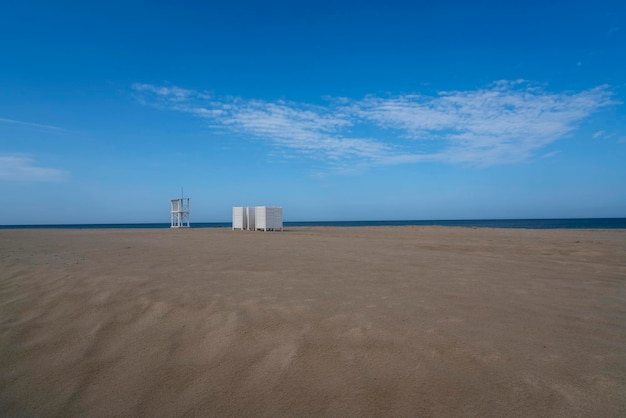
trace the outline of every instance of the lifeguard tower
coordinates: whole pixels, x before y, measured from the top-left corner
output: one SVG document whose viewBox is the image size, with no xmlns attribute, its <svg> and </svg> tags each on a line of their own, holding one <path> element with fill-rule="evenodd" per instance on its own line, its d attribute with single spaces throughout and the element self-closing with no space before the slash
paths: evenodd
<svg viewBox="0 0 626 418">
<path fill-rule="evenodd" d="M 190 198 L 181 198 L 177 199 L 171 199 L 171 228 L 190 227 Z"/>
</svg>

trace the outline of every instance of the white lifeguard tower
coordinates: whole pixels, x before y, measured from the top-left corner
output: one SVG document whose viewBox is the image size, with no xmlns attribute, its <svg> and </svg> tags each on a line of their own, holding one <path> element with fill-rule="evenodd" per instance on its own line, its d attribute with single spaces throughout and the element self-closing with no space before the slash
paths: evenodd
<svg viewBox="0 0 626 418">
<path fill-rule="evenodd" d="M 171 228 L 190 227 L 190 198 L 181 198 L 177 199 L 171 199 Z"/>
</svg>

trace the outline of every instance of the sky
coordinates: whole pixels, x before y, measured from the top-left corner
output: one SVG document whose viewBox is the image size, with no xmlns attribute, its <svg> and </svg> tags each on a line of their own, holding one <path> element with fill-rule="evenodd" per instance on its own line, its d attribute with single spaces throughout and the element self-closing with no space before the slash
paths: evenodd
<svg viewBox="0 0 626 418">
<path fill-rule="evenodd" d="M 283 206 L 285 221 L 499 219 L 534 218 L 626 217 L 626 2 L 620 1 L 329 1 L 56 1 L 6 0 L 0 3 L 0 225 L 43 224 L 169 222 L 170 198 L 191 197 L 191 222 L 229 222 L 233 206 Z"/>
</svg>

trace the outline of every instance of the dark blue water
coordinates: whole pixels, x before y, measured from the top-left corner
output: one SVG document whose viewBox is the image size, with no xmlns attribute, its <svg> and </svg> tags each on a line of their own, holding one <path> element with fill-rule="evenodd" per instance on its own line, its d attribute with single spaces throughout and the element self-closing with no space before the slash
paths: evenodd
<svg viewBox="0 0 626 418">
<path fill-rule="evenodd" d="M 509 219 L 487 220 L 416 220 L 394 221 L 329 221 L 307 222 L 285 222 L 284 227 L 307 227 L 322 226 L 345 227 L 374 226 L 442 226 L 465 227 L 510 228 L 541 229 L 626 229 L 626 218 L 585 218 L 583 219 Z M 121 228 L 140 229 L 169 228 L 170 223 L 134 223 L 130 224 L 79 224 L 57 225 L 0 225 L 0 229 L 102 229 Z M 218 222 L 216 223 L 192 223 L 191 228 L 231 228 L 231 222 Z"/>
</svg>

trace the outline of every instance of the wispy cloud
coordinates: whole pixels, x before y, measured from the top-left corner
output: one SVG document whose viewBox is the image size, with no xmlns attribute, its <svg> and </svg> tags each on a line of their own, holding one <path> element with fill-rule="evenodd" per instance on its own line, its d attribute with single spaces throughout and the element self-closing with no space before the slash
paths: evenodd
<svg viewBox="0 0 626 418">
<path fill-rule="evenodd" d="M 179 110 L 184 110 L 186 104 L 193 100 L 200 99 L 200 100 L 209 99 L 210 97 L 207 93 L 203 93 L 174 86 L 156 86 L 148 84 L 134 83 L 131 88 L 137 93 L 134 97 L 144 104 L 159 105 L 157 104 L 172 106 L 179 104 L 183 107 Z M 151 102 L 147 103 L 143 100 L 149 98 Z"/>
<path fill-rule="evenodd" d="M 388 147 L 382 143 L 360 138 L 346 137 L 341 134 L 342 130 L 350 126 L 351 122 L 348 118 L 326 108 L 310 106 L 282 101 L 271 103 L 258 100 L 236 100 L 230 103 L 214 103 L 212 111 L 208 113 L 206 108 L 193 108 L 192 112 L 239 133 L 251 135 L 270 140 L 274 145 L 297 150 L 302 153 L 321 156 L 334 160 L 352 157 L 373 160 L 388 152 Z"/>
<path fill-rule="evenodd" d="M 211 128 L 267 140 L 277 147 L 299 152 L 314 158 L 322 158 L 335 162 L 351 159 L 365 160 L 371 162 L 378 160 L 389 151 L 389 147 L 383 143 L 361 138 L 342 136 L 341 131 L 351 125 L 350 117 L 340 114 L 333 108 L 283 101 L 269 102 L 255 99 L 227 98 L 215 99 L 205 93 L 201 93 L 175 87 L 160 87 L 143 84 L 134 84 L 135 97 L 142 103 L 189 113 L 208 121 Z"/>
<path fill-rule="evenodd" d="M 616 104 L 607 85 L 579 92 L 551 92 L 523 80 L 496 82 L 485 88 L 468 91 L 445 91 L 432 95 L 408 94 L 384 97 L 370 96 L 361 99 L 327 98 L 329 104 L 322 106 L 280 100 L 272 102 L 262 100 L 212 96 L 206 93 L 174 87 L 164 87 L 141 84 L 132 85 L 135 95 L 141 103 L 189 113 L 206 120 L 211 128 L 269 141 L 275 147 L 326 160 L 337 166 L 413 163 L 423 161 L 437 161 L 483 165 L 514 163 L 529 159 L 539 150 L 571 133 L 587 117 L 604 106 Z"/>
<path fill-rule="evenodd" d="M 49 125 L 36 123 L 17 120 L 4 118 L 0 118 L 0 123 L 5 124 L 19 125 L 24 126 L 43 129 L 57 131 L 66 131 L 65 129 L 60 127 Z"/>
<path fill-rule="evenodd" d="M 35 160 L 27 156 L 17 155 L 0 155 L 0 181 L 50 181 L 52 182 L 64 180 L 68 174 L 66 171 L 53 168 L 39 167 Z"/>
<path fill-rule="evenodd" d="M 603 130 L 601 130 L 596 132 L 591 136 L 595 139 L 597 139 L 605 135 L 605 131 Z"/>
<path fill-rule="evenodd" d="M 371 97 L 357 103 L 357 113 L 363 118 L 385 128 L 397 130 L 400 135 L 420 142 L 433 140 L 445 144 L 441 151 L 430 156 L 443 161 L 486 164 L 509 163 L 528 159 L 533 152 L 565 136 L 576 128 L 579 123 L 600 107 L 613 103 L 605 86 L 577 93 L 549 93 L 538 87 L 533 87 L 522 81 L 510 82 L 497 82 L 489 88 L 472 91 L 441 92 L 436 97 L 414 95 L 386 98 Z"/>
</svg>

